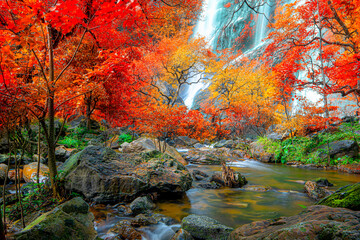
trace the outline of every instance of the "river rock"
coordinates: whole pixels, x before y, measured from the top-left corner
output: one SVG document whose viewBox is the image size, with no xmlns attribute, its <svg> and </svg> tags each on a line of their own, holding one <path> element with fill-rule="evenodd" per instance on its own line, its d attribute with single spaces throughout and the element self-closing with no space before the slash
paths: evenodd
<svg viewBox="0 0 360 240">
<path fill-rule="evenodd" d="M 159 222 L 153 217 L 148 215 L 142 214 L 140 214 L 135 217 L 135 218 L 130 221 L 131 222 L 131 226 L 136 227 L 140 227 L 152 225 L 156 224 Z"/>
<path fill-rule="evenodd" d="M 326 178 L 319 178 L 317 179 L 316 180 L 316 184 L 318 184 L 318 186 L 323 187 L 329 187 L 333 186 L 333 184 L 329 182 Z"/>
<path fill-rule="evenodd" d="M 323 187 L 316 183 L 318 182 L 311 181 L 307 181 L 304 186 L 305 191 L 309 197 L 315 200 L 318 200 L 330 195 L 330 194 L 334 193 L 324 187 Z"/>
<path fill-rule="evenodd" d="M 360 182 L 357 183 L 352 185 L 348 185 L 343 187 L 339 189 L 334 193 L 316 203 L 317 204 L 322 205 L 326 205 L 332 207 L 337 207 L 346 208 L 358 211 L 360 210 Z"/>
<path fill-rule="evenodd" d="M 198 181 L 200 180 L 204 180 L 202 179 L 209 177 L 207 173 L 206 175 L 206 173 L 199 170 L 193 170 L 192 173 L 193 178 Z"/>
<path fill-rule="evenodd" d="M 275 158 L 273 153 L 270 153 L 266 151 L 263 145 L 263 144 L 258 141 L 250 144 L 250 149 L 251 155 L 257 160 L 266 163 L 273 163 L 275 162 Z"/>
<path fill-rule="evenodd" d="M 242 158 L 243 157 L 242 153 L 238 150 L 232 150 L 228 148 L 216 148 L 212 149 L 192 149 L 182 154 L 186 161 L 187 161 L 194 164 L 207 165 L 220 165 L 222 160 L 227 161 L 231 161 Z"/>
<path fill-rule="evenodd" d="M 260 239 L 273 240 L 304 239 L 360 239 L 360 220 L 360 212 L 357 212 L 341 208 L 333 208 L 325 206 L 309 206 L 306 210 L 299 214 L 294 216 L 268 220 L 258 221 L 243 225 L 232 232 L 228 240 L 256 240 Z"/>
<path fill-rule="evenodd" d="M 112 239 L 117 240 L 117 239 L 136 240 L 142 240 L 141 232 L 137 231 L 134 227 L 132 227 L 130 222 L 126 220 L 122 220 L 112 228 L 108 231 L 111 233 L 113 233 L 114 236 L 115 234 L 114 238 L 105 238 L 108 239 Z"/>
<path fill-rule="evenodd" d="M 237 144 L 232 140 L 222 140 L 218 142 L 213 145 L 214 148 L 230 148 L 230 149 L 234 147 Z"/>
<path fill-rule="evenodd" d="M 7 177 L 6 173 L 7 175 L 8 166 L 5 164 L 1 163 L 0 166 L 0 181 L 1 183 L 4 182 Z"/>
<path fill-rule="evenodd" d="M 327 144 L 323 145 L 324 146 L 319 147 L 317 151 L 320 158 L 325 159 L 330 155 L 330 158 L 336 159 L 345 156 L 347 156 L 351 158 L 357 157 L 359 151 L 359 147 L 357 143 L 353 140 L 343 140 L 334 142 L 329 143 L 330 153 L 328 153 L 328 148 Z"/>
<path fill-rule="evenodd" d="M 26 183 L 27 182 L 36 182 L 37 170 L 37 163 L 35 162 L 28 164 L 23 167 L 23 177 Z M 41 163 L 40 162 L 40 167 L 39 174 L 40 182 L 44 182 L 48 177 L 47 176 L 49 173 L 49 168 L 45 165 Z"/>
<path fill-rule="evenodd" d="M 155 138 L 155 140 L 148 138 L 143 137 L 136 140 L 126 145 L 122 145 L 122 152 L 127 153 L 139 153 L 146 152 L 159 151 L 159 144 L 157 140 Z M 166 144 L 166 149 L 165 153 L 172 157 L 181 163 L 185 165 L 187 164 L 187 163 L 175 148 L 170 146 L 171 145 Z M 161 143 L 162 149 L 164 144 L 162 141 Z"/>
<path fill-rule="evenodd" d="M 99 203 L 113 203 L 121 201 L 129 201 L 133 200 L 140 195 L 146 193 L 158 193 L 160 196 L 170 194 L 175 196 L 182 194 L 190 188 L 192 183 L 191 175 L 183 165 L 169 156 L 165 159 L 152 159 L 144 154 L 124 153 L 118 153 L 111 149 L 98 146 L 88 146 L 83 150 L 68 159 L 59 170 L 62 171 L 61 177 L 66 180 L 65 187 L 70 190 L 81 193 L 87 198 Z"/>
<path fill-rule="evenodd" d="M 183 218 L 182 223 L 182 229 L 183 229 L 190 233 L 194 238 L 204 240 L 212 240 L 216 239 L 219 240 L 223 240 L 227 239 L 227 238 L 233 229 L 224 225 L 223 225 L 216 220 L 206 216 L 202 216 L 193 214 Z"/>
<path fill-rule="evenodd" d="M 177 233 L 175 234 L 171 240 L 192 240 L 194 239 L 191 235 L 190 233 L 183 229 L 179 229 Z"/>
<path fill-rule="evenodd" d="M 142 197 L 140 197 L 136 198 L 133 202 L 130 203 L 130 208 L 135 214 L 137 213 L 141 213 L 147 211 L 145 210 L 150 210 L 155 208 L 156 206 L 152 201 L 151 199 L 150 199 L 146 196 Z"/>
<path fill-rule="evenodd" d="M 77 197 L 57 207 L 51 211 L 44 214 L 39 217 L 29 225 L 22 231 L 14 235 L 14 239 L 19 240 L 28 240 L 51 239 L 75 239 L 92 240 L 96 238 L 97 234 L 94 228 L 93 222 L 94 218 L 93 214 L 89 210 L 89 206 L 85 201 L 78 197 Z"/>
</svg>

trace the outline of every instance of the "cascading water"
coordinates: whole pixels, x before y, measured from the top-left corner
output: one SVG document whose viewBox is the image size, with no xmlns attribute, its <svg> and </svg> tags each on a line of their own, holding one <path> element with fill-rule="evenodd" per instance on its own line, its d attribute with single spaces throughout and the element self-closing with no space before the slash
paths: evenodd
<svg viewBox="0 0 360 240">
<path fill-rule="evenodd" d="M 200 36 L 205 37 L 210 47 L 217 49 L 222 49 L 230 47 L 232 46 L 244 28 L 246 23 L 251 19 L 250 15 L 254 13 L 251 9 L 244 6 L 241 10 L 236 10 L 236 5 L 233 5 L 234 9 L 228 9 L 224 6 L 229 0 L 205 0 L 203 8 L 203 16 L 197 23 L 193 37 L 198 37 Z M 258 10 L 259 13 L 256 17 L 257 20 L 253 26 L 256 30 L 252 42 L 253 47 L 246 52 L 249 53 L 258 48 L 264 44 L 263 40 L 267 35 L 267 28 L 268 20 L 272 13 L 272 8 L 270 4 L 266 3 L 262 3 Z M 197 78 L 189 80 L 190 85 L 183 89 L 181 96 L 185 104 L 189 109 L 193 107 L 194 100 L 199 91 L 205 89 L 209 86 Z M 244 43 L 245 46 L 248 43 Z"/>
<path fill-rule="evenodd" d="M 262 6 L 260 6 L 258 11 L 259 13 L 257 17 L 256 28 L 255 36 L 254 41 L 254 48 L 257 48 L 264 43 L 263 40 L 264 39 L 267 37 L 267 32 L 268 28 L 267 27 L 268 23 L 271 13 L 271 8 L 270 4 L 266 2 L 263 2 L 259 4 Z"/>
<path fill-rule="evenodd" d="M 209 46 L 212 46 L 213 38 L 213 34 L 215 30 L 215 20 L 217 9 L 218 1 L 214 0 L 206 0 L 203 7 L 204 17 L 199 20 L 197 24 L 194 32 L 193 37 L 205 37 L 206 41 L 208 42 Z M 202 81 L 199 81 L 199 76 L 189 80 L 190 84 L 184 92 L 181 97 L 183 98 L 185 104 L 189 109 L 192 107 L 196 94 L 201 90 L 205 89 L 208 85 Z"/>
</svg>

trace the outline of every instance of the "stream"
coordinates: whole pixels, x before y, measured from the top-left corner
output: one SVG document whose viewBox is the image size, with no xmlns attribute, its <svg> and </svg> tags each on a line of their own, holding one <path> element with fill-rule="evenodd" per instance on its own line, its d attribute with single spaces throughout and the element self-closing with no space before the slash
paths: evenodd
<svg viewBox="0 0 360 240">
<path fill-rule="evenodd" d="M 156 202 L 157 207 L 153 212 L 163 214 L 179 221 L 184 217 L 190 214 L 194 214 L 205 215 L 215 219 L 224 224 L 234 228 L 250 222 L 283 216 L 291 216 L 299 213 L 308 206 L 314 203 L 303 191 L 305 181 L 309 180 L 313 180 L 320 177 L 325 178 L 335 185 L 329 189 L 334 190 L 349 184 L 360 182 L 360 175 L 343 173 L 335 171 L 325 170 L 314 170 L 299 168 L 277 164 L 266 164 L 251 160 L 245 160 L 243 161 L 235 161 L 229 164 L 233 169 L 242 173 L 248 181 L 248 185 L 244 188 L 203 189 L 195 187 L 187 191 L 183 198 L 174 200 L 161 200 Z M 106 232 L 119 221 L 128 218 L 120 215 L 109 206 L 104 206 L 98 205 L 92 208 L 96 218 L 96 228 L 100 237 L 104 239 L 109 236 Z M 172 225 L 168 226 L 163 223 L 139 229 L 143 233 L 143 239 L 150 240 L 169 240 L 180 226 L 179 224 Z M 214 172 L 222 170 L 220 166 L 198 165 L 189 164 L 187 167 L 190 171 L 197 169 L 205 172 L 210 175 Z M 267 191 L 255 191 L 250 188 L 253 185 L 269 186 L 271 189 Z"/>
</svg>

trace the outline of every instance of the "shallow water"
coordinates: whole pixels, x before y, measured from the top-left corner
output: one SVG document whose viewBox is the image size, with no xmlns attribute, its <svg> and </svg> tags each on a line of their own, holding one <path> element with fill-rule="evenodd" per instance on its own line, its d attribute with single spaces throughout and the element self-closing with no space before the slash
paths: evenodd
<svg viewBox="0 0 360 240">
<path fill-rule="evenodd" d="M 213 218 L 228 226 L 234 227 L 254 221 L 283 216 L 289 216 L 294 215 L 302 211 L 304 207 L 315 203 L 303 192 L 304 186 L 304 182 L 308 180 L 313 180 L 319 177 L 327 178 L 335 186 L 329 189 L 336 189 L 342 186 L 360 181 L 360 175 L 342 173 L 334 171 L 304 169 L 281 165 L 266 164 L 251 160 L 233 162 L 231 165 L 235 170 L 239 171 L 245 176 L 248 181 L 248 185 L 261 185 L 270 186 L 271 190 L 264 192 L 259 192 L 241 189 L 241 188 L 232 189 L 228 188 L 222 189 L 203 189 L 195 188 L 188 190 L 185 197 L 179 200 L 163 201 L 157 203 L 158 208 L 157 212 L 161 213 L 179 220 L 190 214 L 196 214 L 205 215 Z M 198 169 L 205 172 L 210 173 L 214 171 L 220 171 L 220 166 L 208 166 L 188 165 L 189 170 Z"/>
<path fill-rule="evenodd" d="M 255 185 L 270 186 L 271 190 L 264 192 L 253 191 L 240 188 L 208 189 L 193 188 L 187 191 L 185 196 L 181 199 L 173 200 L 164 200 L 157 202 L 156 213 L 160 213 L 171 217 L 180 221 L 184 217 L 190 214 L 194 214 L 205 215 L 213 218 L 228 226 L 234 227 L 254 221 L 294 215 L 300 212 L 306 207 L 315 203 L 303 192 L 305 180 L 313 180 L 320 177 L 328 178 L 329 182 L 334 184 L 333 190 L 345 185 L 360 182 L 360 175 L 342 173 L 336 171 L 304 169 L 281 165 L 266 164 L 251 160 L 231 162 L 230 164 L 234 170 L 241 172 L 248 179 L 248 185 Z M 126 218 L 121 216 L 113 209 L 109 206 L 95 206 L 92 210 L 96 216 L 96 228 L 102 238 L 108 237 L 107 231 L 119 221 Z M 143 239 L 150 240 L 166 240 L 171 238 L 179 225 L 174 225 L 168 226 L 164 224 L 159 224 L 139 229 L 145 234 Z M 196 169 L 206 172 L 210 175 L 213 172 L 221 170 L 219 166 L 190 165 L 186 166 L 190 171 Z"/>
</svg>

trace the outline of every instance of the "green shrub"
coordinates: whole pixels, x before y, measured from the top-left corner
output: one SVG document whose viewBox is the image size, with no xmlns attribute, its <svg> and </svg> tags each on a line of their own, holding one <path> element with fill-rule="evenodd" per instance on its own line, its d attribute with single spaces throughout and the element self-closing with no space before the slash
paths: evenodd
<svg viewBox="0 0 360 240">
<path fill-rule="evenodd" d="M 58 143 L 67 146 L 65 147 L 74 148 L 78 148 L 84 144 L 82 140 L 76 139 L 70 136 L 65 136 L 63 139 L 58 142 Z"/>
<path fill-rule="evenodd" d="M 331 142 L 343 140 L 353 140 L 360 141 L 360 135 L 356 131 L 360 130 L 360 124 L 356 123 L 344 123 L 334 132 L 325 132 L 319 133 L 311 137 L 308 136 L 304 137 L 294 137 L 291 139 L 287 139 L 283 141 L 277 141 L 271 140 L 265 137 L 258 138 L 258 141 L 264 146 L 264 150 L 270 153 L 273 153 L 275 157 L 275 161 L 278 162 L 285 163 L 289 161 L 299 161 L 303 163 L 310 164 L 321 164 L 325 165 L 329 164 L 327 159 L 320 159 L 318 156 L 318 152 L 317 150 L 319 147 Z M 359 161 L 357 159 L 353 159 L 346 156 L 341 158 L 336 159 L 332 159 L 330 163 L 331 165 L 342 164 L 347 164 Z M 327 152 L 327 147 L 323 151 Z"/>
<path fill-rule="evenodd" d="M 119 135 L 118 143 L 119 142 L 121 144 L 125 142 L 128 142 L 129 143 L 133 141 L 133 139 L 131 135 L 127 134 L 123 134 Z"/>
</svg>

